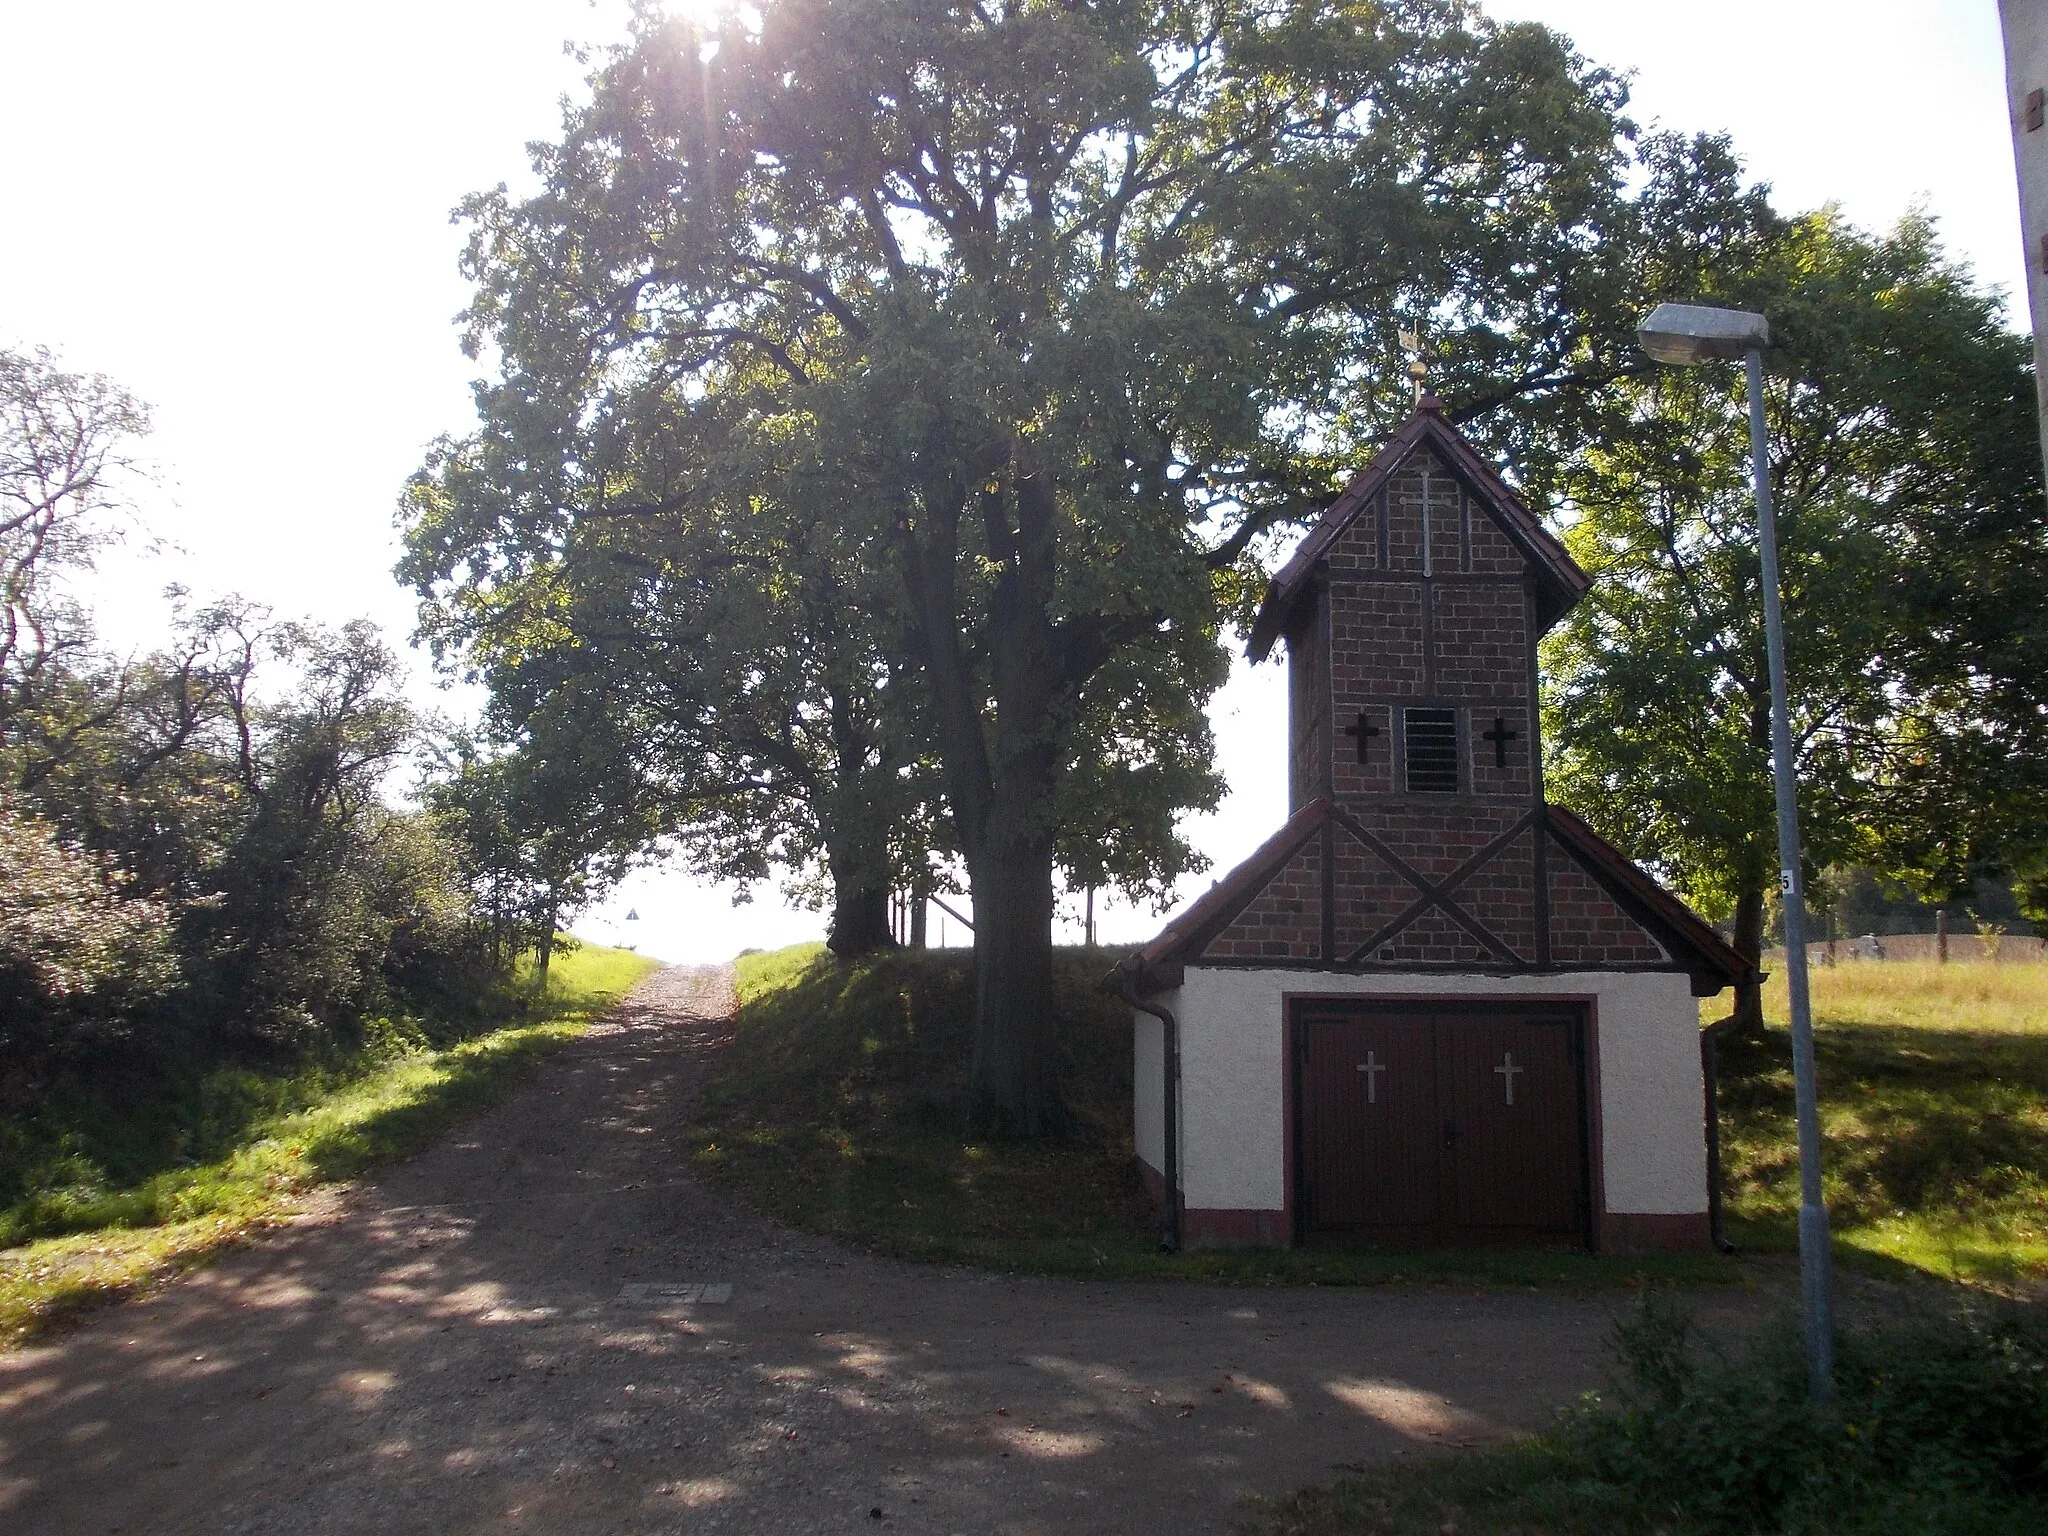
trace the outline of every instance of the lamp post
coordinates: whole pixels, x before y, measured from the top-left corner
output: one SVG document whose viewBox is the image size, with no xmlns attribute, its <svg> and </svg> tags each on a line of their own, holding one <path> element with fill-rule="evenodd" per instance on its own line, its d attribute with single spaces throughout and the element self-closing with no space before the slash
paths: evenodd
<svg viewBox="0 0 2048 1536">
<path fill-rule="evenodd" d="M 1771 708 L 1771 737 L 1793 1058 L 1801 1191 L 1799 1238 L 1804 1325 L 1811 1395 L 1818 1404 L 1833 1398 L 1833 1337 L 1829 1225 L 1823 1195 L 1796 795 L 1796 779 L 1787 694 L 1774 506 L 1770 482 L 1762 383 L 1762 348 L 1769 343 L 1769 325 L 1763 314 L 1666 302 L 1658 306 L 1637 329 L 1640 346 L 1655 361 L 1681 365 L 1742 358 L 1746 370 L 1754 491 L 1757 510 Z"/>
</svg>

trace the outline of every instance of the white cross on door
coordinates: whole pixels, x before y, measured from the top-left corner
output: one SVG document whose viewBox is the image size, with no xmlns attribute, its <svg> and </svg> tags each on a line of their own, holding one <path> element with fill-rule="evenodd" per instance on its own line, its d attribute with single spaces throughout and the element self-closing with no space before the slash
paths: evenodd
<svg viewBox="0 0 2048 1536">
<path fill-rule="evenodd" d="M 1376 1104 L 1376 1083 L 1378 1075 L 1387 1070 L 1386 1065 L 1376 1062 L 1376 1052 L 1368 1051 L 1366 1061 L 1356 1066 L 1357 1071 L 1366 1075 L 1368 1104 Z"/>
<path fill-rule="evenodd" d="M 1505 1105 L 1514 1106 L 1514 1077 L 1528 1069 L 1514 1065 L 1511 1051 L 1504 1054 L 1503 1063 L 1492 1070 L 1503 1078 Z"/>
</svg>

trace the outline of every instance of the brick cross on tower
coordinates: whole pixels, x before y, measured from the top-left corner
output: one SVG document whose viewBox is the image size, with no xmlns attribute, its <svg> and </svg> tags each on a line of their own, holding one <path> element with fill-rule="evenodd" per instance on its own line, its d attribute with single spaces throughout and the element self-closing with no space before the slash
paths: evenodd
<svg viewBox="0 0 2048 1536">
<path fill-rule="evenodd" d="M 1367 764 L 1369 760 L 1369 743 L 1371 738 L 1380 734 L 1379 728 L 1371 724 L 1367 711 L 1359 710 L 1355 724 L 1343 728 L 1342 734 L 1355 739 L 1357 744 L 1356 754 L 1358 764 Z"/>
<path fill-rule="evenodd" d="M 1496 767 L 1504 770 L 1508 764 L 1506 754 L 1507 742 L 1518 738 L 1519 732 L 1507 728 L 1504 717 L 1496 716 L 1492 730 L 1482 733 L 1482 739 L 1494 744 L 1496 751 Z"/>
</svg>

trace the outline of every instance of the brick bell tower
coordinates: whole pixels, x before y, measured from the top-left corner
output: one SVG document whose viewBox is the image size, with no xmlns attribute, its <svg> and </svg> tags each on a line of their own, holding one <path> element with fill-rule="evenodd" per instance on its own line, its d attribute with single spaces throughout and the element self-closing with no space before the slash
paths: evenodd
<svg viewBox="0 0 2048 1536">
<path fill-rule="evenodd" d="M 1689 970 L 1703 996 L 1725 985 L 1735 958 L 1715 933 L 1571 813 L 1544 802 L 1537 707 L 1537 642 L 1591 585 L 1588 576 L 1445 416 L 1441 402 L 1426 397 L 1369 466 L 1355 477 L 1271 584 L 1247 647 L 1256 662 L 1283 638 L 1289 650 L 1289 823 L 1131 961 L 1148 979 L 1166 984 L 1184 963 L 1302 966 L 1348 970 L 1540 971 L 1575 968 Z"/>
<path fill-rule="evenodd" d="M 1544 835 L 1535 654 L 1541 635 L 1587 591 L 1590 579 L 1446 419 L 1440 402 L 1426 398 L 1370 465 L 1356 477 L 1273 582 L 1251 635 L 1250 655 L 1262 660 L 1278 637 L 1289 646 L 1290 812 L 1327 798 L 1343 837 L 1331 837 L 1330 959 L 1342 963 L 1551 965 L 1549 838 Z M 1422 903 L 1423 888 L 1457 874 L 1455 897 Z M 1629 960 L 1665 959 L 1645 946 Z"/>
<path fill-rule="evenodd" d="M 1376 818 L 1401 810 L 1427 819 L 1449 813 L 1503 826 L 1541 798 L 1536 712 L 1536 646 L 1541 636 L 1589 587 L 1589 579 L 1444 418 L 1440 402 L 1427 398 L 1375 462 L 1355 479 L 1274 582 L 1252 633 L 1251 656 L 1262 660 L 1278 635 L 1288 644 L 1290 695 L 1290 813 L 1326 794 L 1354 813 Z"/>
</svg>

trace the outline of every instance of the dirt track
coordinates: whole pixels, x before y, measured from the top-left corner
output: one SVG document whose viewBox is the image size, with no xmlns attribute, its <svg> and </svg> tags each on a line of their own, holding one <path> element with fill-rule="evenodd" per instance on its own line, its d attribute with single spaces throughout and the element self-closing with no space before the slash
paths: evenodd
<svg viewBox="0 0 2048 1536">
<path fill-rule="evenodd" d="M 144 1303 L 110 1310 L 55 1343 L 0 1358 L 0 1527 L 9 1532 L 713 1531 L 1120 1532 L 1228 1530 L 1245 1493 L 1278 1494 L 1347 1463 L 1511 1436 L 1600 1379 L 1609 1302 L 1554 1295 L 1391 1290 L 1266 1292 L 1013 1278 L 903 1265 L 777 1228 L 695 1185 L 668 1127 L 721 1034 L 731 980 L 725 968 L 674 968 L 651 977 L 611 1021 L 557 1055 L 510 1101 L 421 1157 L 319 1207 L 305 1220 Z M 727 1283 L 729 1301 L 664 1299 L 661 1286 Z"/>
</svg>

